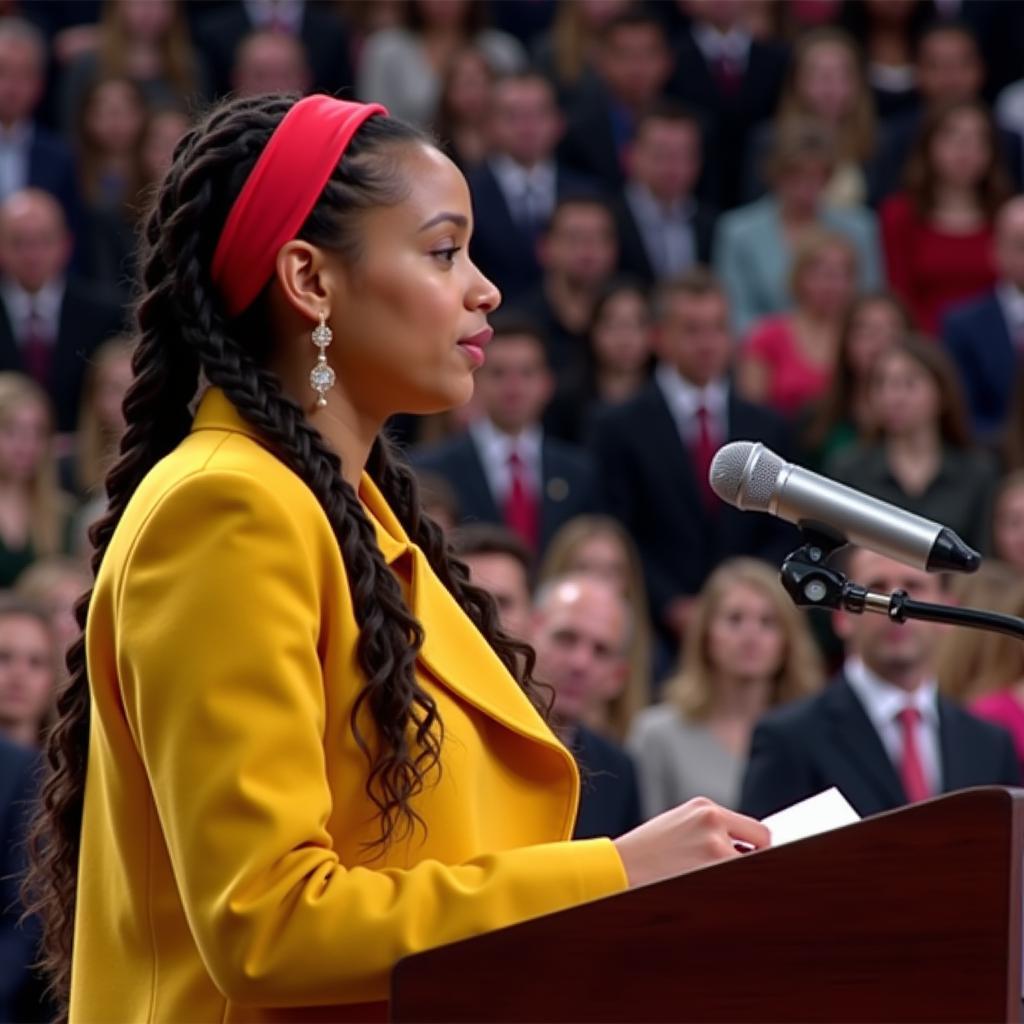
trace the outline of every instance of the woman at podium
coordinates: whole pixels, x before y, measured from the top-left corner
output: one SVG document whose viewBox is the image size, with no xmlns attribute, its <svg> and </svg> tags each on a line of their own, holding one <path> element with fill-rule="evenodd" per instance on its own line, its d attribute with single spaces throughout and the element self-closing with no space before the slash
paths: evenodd
<svg viewBox="0 0 1024 1024">
<path fill-rule="evenodd" d="M 315 96 L 302 100 L 265 96 L 222 103 L 182 139 L 146 224 L 137 344 L 121 459 L 108 477 L 109 510 L 93 529 L 95 588 L 78 609 L 85 636 L 69 653 L 70 680 L 49 745 L 50 775 L 35 840 L 34 892 L 45 926 L 49 969 L 73 1021 L 251 1021 L 384 1019 L 391 967 L 408 954 L 610 894 L 735 854 L 732 839 L 766 845 L 763 826 L 701 800 L 682 806 L 618 840 L 569 841 L 580 789 L 576 765 L 545 723 L 529 650 L 500 631 L 494 605 L 449 554 L 440 530 L 422 513 L 411 474 L 380 431 L 391 414 L 437 412 L 468 401 L 500 295 L 467 257 L 472 212 L 464 178 L 436 147 L 379 107 Z"/>
</svg>

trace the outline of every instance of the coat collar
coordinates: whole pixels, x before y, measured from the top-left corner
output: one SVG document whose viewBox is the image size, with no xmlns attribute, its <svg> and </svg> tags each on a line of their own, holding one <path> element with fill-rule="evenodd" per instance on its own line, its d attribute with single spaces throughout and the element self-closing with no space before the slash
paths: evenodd
<svg viewBox="0 0 1024 1024">
<path fill-rule="evenodd" d="M 364 472 L 361 478 L 359 496 L 375 530 L 378 545 L 387 563 L 408 576 L 408 599 L 411 611 L 423 627 L 425 637 L 419 658 L 433 677 L 459 698 L 524 737 L 540 742 L 564 759 L 575 777 L 575 762 L 553 734 L 491 648 L 431 568 L 424 554 L 411 540 L 374 481 Z M 248 436 L 269 450 L 266 440 L 245 420 L 222 391 L 211 387 L 201 398 L 191 430 L 226 430 Z M 397 563 L 406 555 L 410 556 L 400 568 Z"/>
<path fill-rule="evenodd" d="M 402 525 L 387 504 L 373 480 L 364 471 L 360 482 L 359 497 L 374 526 L 379 546 L 388 564 L 392 564 L 409 550 L 411 543 Z M 245 435 L 271 451 L 271 447 L 257 428 L 248 423 L 221 389 L 210 387 L 200 398 L 192 426 L 192 432 L 208 429 L 229 431 Z"/>
</svg>

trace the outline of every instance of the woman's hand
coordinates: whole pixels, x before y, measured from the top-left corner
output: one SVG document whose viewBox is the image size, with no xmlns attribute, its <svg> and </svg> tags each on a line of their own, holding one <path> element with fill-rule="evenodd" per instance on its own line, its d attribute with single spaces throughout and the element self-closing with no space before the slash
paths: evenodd
<svg viewBox="0 0 1024 1024">
<path fill-rule="evenodd" d="M 614 841 L 626 872 L 630 888 L 670 878 L 695 868 L 739 856 L 735 843 L 748 844 L 756 849 L 770 846 L 770 833 L 767 827 L 753 819 L 726 809 L 703 797 L 698 797 L 661 814 Z"/>
</svg>

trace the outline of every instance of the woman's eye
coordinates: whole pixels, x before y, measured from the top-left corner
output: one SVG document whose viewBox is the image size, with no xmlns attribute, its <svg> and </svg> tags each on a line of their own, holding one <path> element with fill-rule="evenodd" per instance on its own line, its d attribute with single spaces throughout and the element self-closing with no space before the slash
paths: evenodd
<svg viewBox="0 0 1024 1024">
<path fill-rule="evenodd" d="M 454 246 L 436 250 L 431 254 L 440 258 L 449 265 L 453 264 L 455 255 L 463 248 L 459 246 Z"/>
</svg>

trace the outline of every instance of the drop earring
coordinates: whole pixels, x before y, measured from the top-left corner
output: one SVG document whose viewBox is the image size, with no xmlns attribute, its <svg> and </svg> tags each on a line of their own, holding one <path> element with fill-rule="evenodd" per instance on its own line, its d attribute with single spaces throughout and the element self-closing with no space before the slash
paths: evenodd
<svg viewBox="0 0 1024 1024">
<path fill-rule="evenodd" d="M 319 350 L 316 364 L 310 373 L 310 384 L 313 390 L 317 392 L 318 396 L 316 403 L 317 407 L 324 407 L 327 403 L 325 394 L 334 384 L 336 379 L 333 369 L 328 365 L 325 352 L 327 347 L 331 344 L 333 336 L 331 329 L 326 325 L 326 313 L 320 310 L 319 317 L 319 323 L 312 333 L 312 340 Z"/>
</svg>

